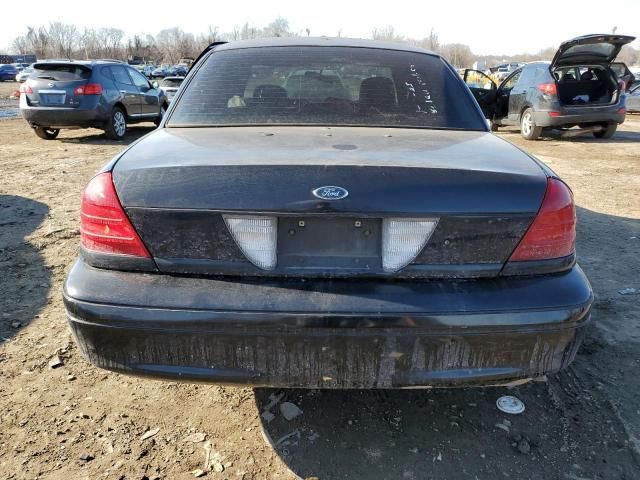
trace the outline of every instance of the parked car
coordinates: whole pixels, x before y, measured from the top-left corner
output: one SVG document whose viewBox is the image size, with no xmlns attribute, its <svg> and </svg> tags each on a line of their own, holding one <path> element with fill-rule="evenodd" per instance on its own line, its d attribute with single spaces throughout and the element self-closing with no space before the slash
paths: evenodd
<svg viewBox="0 0 640 480">
<path fill-rule="evenodd" d="M 511 71 L 508 67 L 504 66 L 506 67 L 501 67 L 497 68 L 497 69 L 493 76 L 498 82 L 502 81 L 508 76 Z"/>
<path fill-rule="evenodd" d="M 150 78 L 152 73 L 156 68 L 154 65 L 137 65 L 133 67 L 138 71 L 143 74 L 147 77 Z"/>
<path fill-rule="evenodd" d="M 175 77 L 165 77 L 160 83 L 160 87 L 164 92 L 169 103 L 172 100 L 178 90 L 184 79 L 184 77 L 173 76 Z"/>
<path fill-rule="evenodd" d="M 479 107 L 452 66 L 437 54 L 409 45 L 350 39 L 281 38 L 214 44 L 201 56 L 158 129 L 120 153 L 88 183 L 82 198 L 81 254 L 66 278 L 63 297 L 71 329 L 84 357 L 102 368 L 149 377 L 286 387 L 377 388 L 506 384 L 554 372 L 570 364 L 589 324 L 593 295 L 587 278 L 575 262 L 575 206 L 570 188 L 541 162 L 490 132 Z M 310 82 L 292 95 L 282 84 L 292 71 L 346 70 L 355 86 L 352 98 L 319 97 L 319 81 Z"/>
<path fill-rule="evenodd" d="M 30 66 L 25 68 L 16 75 L 15 80 L 18 82 L 22 82 L 26 81 L 33 72 L 34 71 L 33 67 Z"/>
<path fill-rule="evenodd" d="M 566 130 L 576 126 L 598 138 L 611 138 L 619 125 L 625 120 L 625 85 L 620 82 L 610 66 L 622 47 L 636 38 L 627 36 L 604 34 L 578 37 L 561 44 L 552 62 L 534 62 L 514 71 L 498 87 L 487 75 L 485 80 L 492 83 L 490 89 L 468 86 L 494 128 L 505 125 L 519 125 L 524 139 L 534 140 L 540 137 L 546 128 Z M 469 78 L 475 84 L 479 75 L 484 73 L 470 70 L 465 73 L 465 83 Z"/>
<path fill-rule="evenodd" d="M 178 76 L 183 77 L 187 75 L 188 71 L 188 66 L 178 65 L 174 67 L 168 72 L 171 76 Z"/>
<path fill-rule="evenodd" d="M 10 64 L 0 64 L 0 81 L 15 81 L 15 76 L 19 73 L 15 66 Z"/>
<path fill-rule="evenodd" d="M 151 71 L 150 78 L 156 79 L 154 78 L 163 78 L 170 75 L 170 72 L 169 67 L 165 66 L 155 68 L 155 69 Z"/>
<path fill-rule="evenodd" d="M 626 102 L 627 112 L 634 113 L 640 113 L 640 85 L 637 85 L 628 92 Z"/>
<path fill-rule="evenodd" d="M 40 138 L 47 139 L 55 139 L 61 128 L 82 128 L 93 127 L 103 129 L 109 139 L 120 139 L 125 136 L 128 124 L 150 121 L 159 124 L 168 104 L 164 92 L 129 65 L 115 61 L 96 60 L 94 61 L 53 61 L 34 64 L 34 71 L 29 78 L 20 88 L 20 107 L 22 115 Z"/>
</svg>

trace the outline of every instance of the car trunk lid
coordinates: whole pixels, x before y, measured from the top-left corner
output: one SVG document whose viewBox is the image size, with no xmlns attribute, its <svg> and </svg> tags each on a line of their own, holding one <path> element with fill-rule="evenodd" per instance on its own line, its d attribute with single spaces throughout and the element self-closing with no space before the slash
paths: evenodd
<svg viewBox="0 0 640 480">
<path fill-rule="evenodd" d="M 551 69 L 563 66 L 597 64 L 610 64 L 616 57 L 623 46 L 635 40 L 635 37 L 629 36 L 609 34 L 593 34 L 574 38 L 562 43 L 556 53 L 551 63 Z"/>
<path fill-rule="evenodd" d="M 443 130 L 329 127 L 229 127 L 162 129 L 152 134 L 150 141 L 134 145 L 114 166 L 113 177 L 119 198 L 161 271 L 207 274 L 333 275 L 496 276 L 537 213 L 545 191 L 547 178 L 541 167 L 526 154 L 489 133 Z M 274 217 L 277 222 L 277 265 L 268 273 L 253 266 L 229 227 L 229 216 Z M 434 224 L 427 242 L 420 247 L 409 266 L 391 274 L 382 265 L 383 229 L 390 219 L 411 219 Z M 314 196 L 313 191 L 324 186 L 339 187 L 348 192 L 342 199 L 331 200 Z"/>
</svg>

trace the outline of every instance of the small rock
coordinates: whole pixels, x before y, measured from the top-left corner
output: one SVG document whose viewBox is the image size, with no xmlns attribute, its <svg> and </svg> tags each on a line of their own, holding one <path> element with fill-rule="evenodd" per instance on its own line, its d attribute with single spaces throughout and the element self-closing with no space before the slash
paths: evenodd
<svg viewBox="0 0 640 480">
<path fill-rule="evenodd" d="M 220 473 L 224 471 L 225 469 L 224 465 L 218 461 L 214 461 L 213 466 L 213 470 L 218 473 Z"/>
<path fill-rule="evenodd" d="M 285 419 L 289 421 L 295 418 L 304 412 L 300 409 L 294 404 L 290 402 L 283 402 L 280 406 L 280 410 Z"/>
<path fill-rule="evenodd" d="M 530 453 L 531 448 L 529 443 L 527 440 L 523 439 L 517 444 L 517 448 L 520 453 L 525 454 L 525 455 Z"/>
<path fill-rule="evenodd" d="M 71 374 L 70 373 L 67 377 L 68 382 L 69 381 L 73 381 L 77 379 L 76 378 L 75 375 Z"/>
<path fill-rule="evenodd" d="M 501 423 L 497 423 L 493 426 L 496 428 L 504 430 L 506 433 L 510 433 L 510 427 L 505 424 Z"/>
<path fill-rule="evenodd" d="M 206 440 L 206 435 L 207 434 L 198 432 L 199 433 L 193 433 L 189 435 L 182 440 L 185 442 L 198 443 L 202 442 Z"/>
<path fill-rule="evenodd" d="M 206 472 L 201 469 L 197 469 L 191 472 L 193 476 L 197 478 L 202 477 L 206 475 Z"/>
<path fill-rule="evenodd" d="M 624 295 L 630 295 L 638 293 L 638 290 L 634 288 L 628 287 L 629 288 L 625 288 L 618 291 L 619 294 Z"/>
<path fill-rule="evenodd" d="M 86 453 L 79 456 L 80 460 L 87 462 L 88 462 L 94 459 L 95 457 L 91 454 Z"/>
<path fill-rule="evenodd" d="M 55 354 L 54 356 L 49 363 L 49 367 L 53 369 L 57 368 L 63 365 L 64 364 L 62 359 L 59 354 Z"/>
<path fill-rule="evenodd" d="M 141 436 L 140 440 L 144 441 L 145 440 L 150 438 L 156 435 L 160 430 L 160 428 L 155 428 L 149 430 Z"/>
<path fill-rule="evenodd" d="M 15 321 L 11 323 L 11 327 L 15 329 L 17 329 L 21 327 L 22 326 L 21 322 L 17 321 Z"/>
<path fill-rule="evenodd" d="M 270 423 L 275 417 L 275 415 L 269 411 L 264 411 L 261 416 L 267 423 Z"/>
<path fill-rule="evenodd" d="M 512 422 L 507 419 L 502 419 L 502 424 L 507 425 L 505 426 L 510 427 L 512 426 Z"/>
</svg>

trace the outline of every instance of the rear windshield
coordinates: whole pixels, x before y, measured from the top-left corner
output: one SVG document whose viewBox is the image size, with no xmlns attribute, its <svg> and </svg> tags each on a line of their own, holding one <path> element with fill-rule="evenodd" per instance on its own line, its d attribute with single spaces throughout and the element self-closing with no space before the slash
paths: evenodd
<svg viewBox="0 0 640 480">
<path fill-rule="evenodd" d="M 478 112 L 473 99 L 456 76 L 439 57 L 419 53 L 367 48 L 339 47 L 260 47 L 213 52 L 187 86 L 169 121 L 169 126 L 210 126 L 255 124 L 363 125 L 485 130 L 483 118 Z"/>
<path fill-rule="evenodd" d="M 166 79 L 166 78 L 162 81 L 161 86 L 164 87 L 179 87 L 184 79 Z"/>
<path fill-rule="evenodd" d="M 78 65 L 66 64 L 35 64 L 32 78 L 40 78 L 58 81 L 87 80 L 92 72 L 86 67 Z"/>
</svg>

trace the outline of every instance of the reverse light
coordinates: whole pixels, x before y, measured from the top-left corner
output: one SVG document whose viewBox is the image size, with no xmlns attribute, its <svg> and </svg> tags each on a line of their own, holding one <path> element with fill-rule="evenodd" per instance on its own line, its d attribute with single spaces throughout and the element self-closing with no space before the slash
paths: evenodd
<svg viewBox="0 0 640 480">
<path fill-rule="evenodd" d="M 275 217 L 257 216 L 242 216 L 224 215 L 224 219 L 234 239 L 245 256 L 256 266 L 264 270 L 270 270 L 276 267 L 277 260 L 276 246 L 277 242 L 277 220 Z"/>
<path fill-rule="evenodd" d="M 555 82 L 549 82 L 551 83 L 546 83 L 538 84 L 537 87 L 539 91 L 546 95 L 557 95 L 557 86 Z"/>
<path fill-rule="evenodd" d="M 99 174 L 92 179 L 86 187 L 83 193 L 81 212 L 81 245 L 88 250 L 99 253 L 126 255 L 150 258 L 150 255 L 125 213 L 117 196 L 110 172 Z"/>
<path fill-rule="evenodd" d="M 76 87 L 74 90 L 74 95 L 78 96 L 87 95 L 102 95 L 102 85 L 97 83 L 90 83 L 80 86 Z"/>
<path fill-rule="evenodd" d="M 385 218 L 383 222 L 382 245 L 382 254 L 383 270 L 387 272 L 395 272 L 412 262 L 424 247 L 433 233 L 437 224 L 437 219 L 397 218 Z"/>
<path fill-rule="evenodd" d="M 514 261 L 544 260 L 565 257 L 575 253 L 576 223 L 576 212 L 572 193 L 568 186 L 558 179 L 549 178 L 543 202 L 534 220 L 511 256 L 509 260 Z"/>
</svg>

